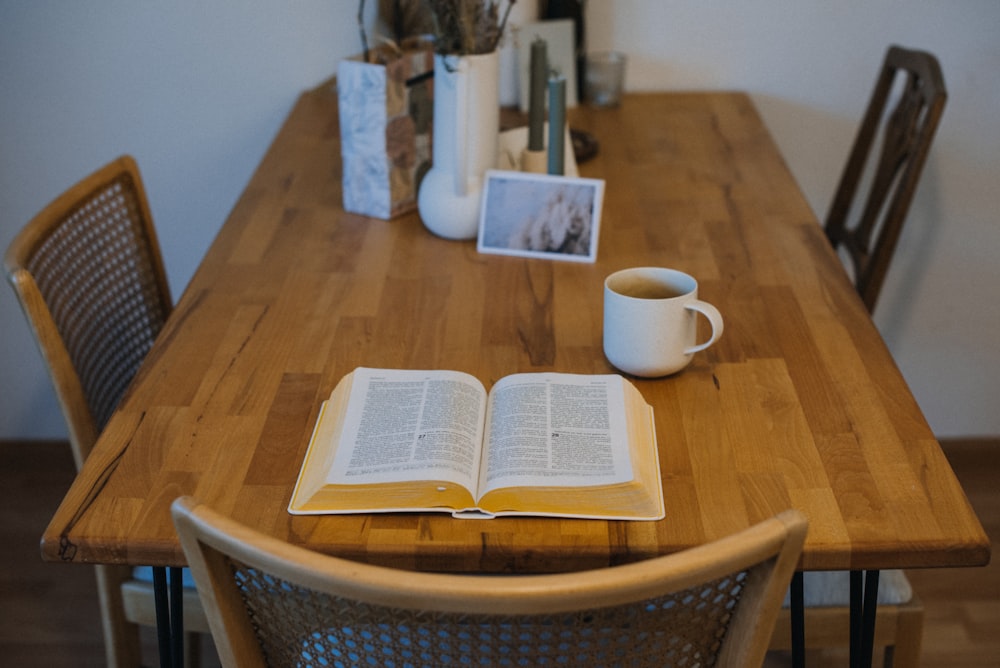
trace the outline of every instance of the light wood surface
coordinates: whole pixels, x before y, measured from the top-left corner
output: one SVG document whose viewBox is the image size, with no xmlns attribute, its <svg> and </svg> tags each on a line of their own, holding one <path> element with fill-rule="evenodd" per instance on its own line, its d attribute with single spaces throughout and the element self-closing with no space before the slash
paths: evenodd
<svg viewBox="0 0 1000 668">
<path fill-rule="evenodd" d="M 385 222 L 344 213 L 340 206 L 339 136 L 335 94 L 320 88 L 301 97 L 182 297 L 120 410 L 114 416 L 42 538 L 45 559 L 179 565 L 184 559 L 170 521 L 169 506 L 175 497 L 190 494 L 242 522 L 295 544 L 353 559 L 420 570 L 531 572 L 576 570 L 647 558 L 712 541 L 793 506 L 805 513 L 811 524 L 800 566 L 806 569 L 972 566 L 988 563 L 990 543 L 895 364 L 748 97 L 741 93 L 630 94 L 616 110 L 575 109 L 572 126 L 593 132 L 602 147 L 596 160 L 581 165 L 581 175 L 607 179 L 597 263 L 583 264 L 479 255 L 472 242 L 445 241 L 428 234 L 415 214 Z M 610 372 L 601 344 L 602 281 L 613 270 L 636 265 L 672 266 L 700 280 L 700 297 L 719 306 L 727 323 L 723 338 L 676 377 L 635 382 L 655 410 L 668 517 L 656 523 L 519 518 L 473 521 L 435 515 L 291 517 L 286 507 L 320 403 L 354 366 L 458 369 L 477 375 L 486 385 L 517 371 Z"/>
</svg>

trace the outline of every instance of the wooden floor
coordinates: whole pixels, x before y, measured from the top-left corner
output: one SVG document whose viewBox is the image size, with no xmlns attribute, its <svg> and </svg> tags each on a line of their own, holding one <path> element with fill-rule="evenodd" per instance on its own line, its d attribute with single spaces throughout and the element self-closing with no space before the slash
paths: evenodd
<svg viewBox="0 0 1000 668">
<path fill-rule="evenodd" d="M 38 540 L 73 476 L 73 463 L 66 443 L 0 444 L 0 665 L 39 668 L 101 666 L 104 660 L 93 572 L 85 566 L 44 563 L 39 559 Z M 923 663 L 924 668 L 1000 667 L 1000 556 L 989 567 L 980 569 L 939 569 L 910 572 L 911 582 L 926 605 Z M 1000 538 L 1000 440 L 945 443 L 945 451 L 993 542 L 995 556 Z M 846 653 L 832 653 L 810 657 L 810 665 L 820 668 L 846 665 Z M 155 640 L 151 632 L 144 636 L 148 665 L 156 665 Z M 766 665 L 775 668 L 789 664 L 786 656 L 772 655 Z M 208 642 L 203 666 L 218 665 Z"/>
</svg>

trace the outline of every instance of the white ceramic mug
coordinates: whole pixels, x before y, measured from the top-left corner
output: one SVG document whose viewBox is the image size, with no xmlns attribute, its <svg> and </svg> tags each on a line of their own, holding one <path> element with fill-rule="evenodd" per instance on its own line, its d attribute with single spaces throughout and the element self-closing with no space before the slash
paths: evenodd
<svg viewBox="0 0 1000 668">
<path fill-rule="evenodd" d="M 723 319 L 716 307 L 697 298 L 698 282 L 688 274 L 668 268 L 641 267 L 622 270 L 607 276 L 604 286 L 604 352 L 610 362 L 621 371 L 640 377 L 660 377 L 678 372 L 689 363 L 694 353 L 705 349 L 717 341 L 723 331 Z M 708 341 L 696 343 L 697 330 L 696 313 L 704 315 L 711 324 L 712 332 Z"/>
</svg>

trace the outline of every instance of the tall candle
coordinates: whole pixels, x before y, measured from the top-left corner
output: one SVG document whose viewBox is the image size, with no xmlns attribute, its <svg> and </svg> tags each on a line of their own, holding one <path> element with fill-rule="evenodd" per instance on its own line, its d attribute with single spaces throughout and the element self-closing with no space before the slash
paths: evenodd
<svg viewBox="0 0 1000 668">
<path fill-rule="evenodd" d="M 545 40 L 539 38 L 533 41 L 531 45 L 530 73 L 529 122 L 528 150 L 535 151 L 544 150 L 545 92 L 548 66 L 547 57 L 547 45 Z"/>
<path fill-rule="evenodd" d="M 549 80 L 549 139 L 548 162 L 548 173 L 554 175 L 564 175 L 564 148 L 566 97 L 566 80 L 564 75 L 557 75 Z"/>
</svg>

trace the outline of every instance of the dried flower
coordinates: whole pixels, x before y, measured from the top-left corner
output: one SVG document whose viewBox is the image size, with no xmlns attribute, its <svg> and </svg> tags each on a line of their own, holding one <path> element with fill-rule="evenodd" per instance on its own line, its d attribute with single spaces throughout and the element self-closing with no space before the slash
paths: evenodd
<svg viewBox="0 0 1000 668">
<path fill-rule="evenodd" d="M 379 17 L 393 34 L 393 39 L 380 38 L 383 45 L 396 46 L 397 51 L 410 38 L 426 36 L 428 32 L 434 33 L 435 49 L 440 54 L 467 55 L 490 53 L 497 48 L 515 0 L 379 0 Z M 374 61 L 383 57 L 378 49 L 370 50 L 364 23 L 365 0 L 359 0 L 357 19 L 365 61 Z M 500 8 L 501 4 L 507 4 L 501 19 Z"/>
<path fill-rule="evenodd" d="M 502 20 L 499 15 L 500 0 L 426 0 L 434 17 L 435 33 L 435 50 L 442 54 L 467 55 L 490 53 L 496 49 L 503 32 L 512 6 L 516 0 L 507 0 Z"/>
</svg>

